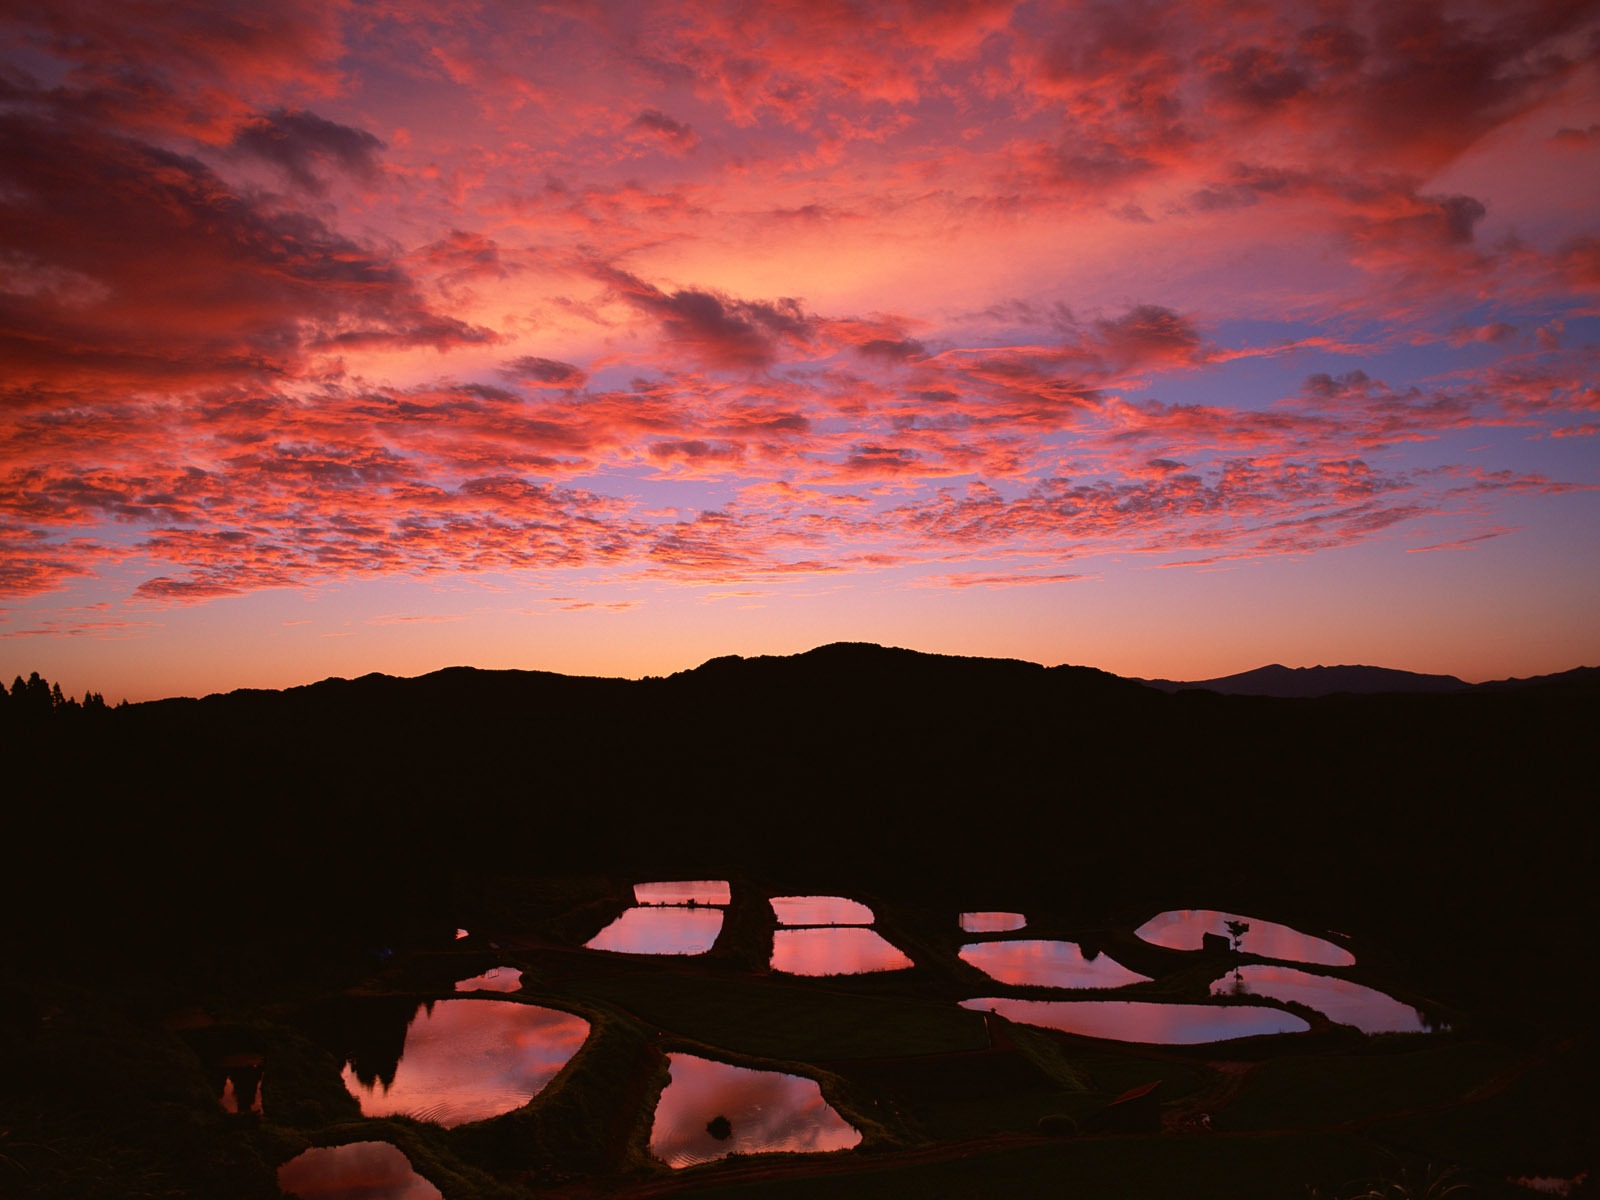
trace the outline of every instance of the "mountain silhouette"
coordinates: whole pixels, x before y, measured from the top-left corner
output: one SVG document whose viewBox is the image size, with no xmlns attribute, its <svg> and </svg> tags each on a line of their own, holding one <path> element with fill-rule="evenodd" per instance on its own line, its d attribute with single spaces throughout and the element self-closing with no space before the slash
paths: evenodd
<svg viewBox="0 0 1600 1200">
<path fill-rule="evenodd" d="M 1509 691 L 1527 688 L 1592 688 L 1600 679 L 1600 668 L 1582 667 L 1555 674 L 1470 684 L 1454 676 L 1420 673 L 1366 665 L 1321 666 L 1296 668 L 1273 664 L 1241 673 L 1199 681 L 1141 680 L 1146 686 L 1168 693 L 1190 690 L 1206 690 L 1226 695 L 1286 698 L 1313 698 L 1338 695 L 1423 694 L 1440 695 L 1479 691 Z"/>
<path fill-rule="evenodd" d="M 1349 665 L 1290 668 L 1277 663 L 1237 674 L 1199 681 L 1185 682 L 1157 679 L 1143 681 L 1149 686 L 1168 692 L 1190 689 L 1202 689 L 1224 694 L 1289 698 L 1309 698 L 1341 694 L 1421 693 L 1442 694 L 1467 691 L 1473 686 L 1454 676 L 1424 674 L 1373 666 Z"/>
</svg>

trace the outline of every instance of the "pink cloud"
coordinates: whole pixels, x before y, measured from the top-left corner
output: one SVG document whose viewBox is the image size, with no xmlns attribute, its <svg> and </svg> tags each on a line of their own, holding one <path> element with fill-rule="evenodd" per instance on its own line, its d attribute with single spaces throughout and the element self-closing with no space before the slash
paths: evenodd
<svg viewBox="0 0 1600 1200">
<path fill-rule="evenodd" d="M 1095 553 L 1218 564 L 1420 534 L 1441 547 L 1480 527 L 1496 498 L 1562 488 L 1563 471 L 1468 472 L 1512 442 L 1593 435 L 1592 293 L 1600 283 L 1594 228 L 1497 181 L 1498 153 L 1528 165 L 1526 192 L 1593 141 L 1574 81 L 1595 21 L 1578 6 L 1093 3 L 511 5 L 474 1 L 441 9 L 83 5 L 29 10 L 17 24 L 36 73 L 4 76 L 0 337 L 8 367 L 0 425 L 0 587 L 33 596 L 89 579 L 108 563 L 144 572 L 139 598 L 168 605 L 328 581 L 584 569 L 618 579 L 728 585 L 898 569 L 951 589 L 1068 582 L 1061 560 Z M 1537 151 L 1508 152 L 1520 122 L 1537 131 Z"/>
<path fill-rule="evenodd" d="M 103 549 L 97 543 L 85 538 L 58 540 L 50 538 L 45 530 L 29 528 L 0 520 L 0 596 L 25 597 L 54 591 L 75 578 L 92 574 L 94 561 Z"/>
<path fill-rule="evenodd" d="M 747 301 L 707 290 L 683 289 L 668 293 L 627 273 L 610 268 L 599 268 L 596 273 L 616 290 L 619 297 L 645 315 L 657 321 L 667 341 L 714 369 L 739 370 L 761 369 L 775 362 L 782 347 L 802 344 L 809 339 L 811 322 L 795 300 Z"/>
<path fill-rule="evenodd" d="M 6 157 L 13 189 L 0 199 L 7 215 L 0 250 L 61 285 L 0 296 L 0 339 L 12 367 L 8 383 L 13 396 L 38 381 L 56 389 L 179 389 L 298 374 L 309 356 L 335 347 L 376 344 L 450 346 L 490 342 L 494 334 L 428 308 L 405 273 L 390 259 L 334 232 L 311 215 L 273 210 L 232 189 L 199 161 L 104 131 L 58 112 L 48 99 L 0 114 L 0 150 Z"/>
<path fill-rule="evenodd" d="M 1068 573 L 1044 574 L 1023 574 L 1019 573 L 989 574 L 974 572 L 943 575 L 925 576 L 914 582 L 916 586 L 923 587 L 963 589 L 973 587 L 989 589 L 1047 585 L 1079 581 L 1095 578 L 1091 575 Z"/>
<path fill-rule="evenodd" d="M 343 48 L 342 27 L 348 6 L 342 0 L 320 3 L 293 0 L 214 6 L 159 3 L 145 0 L 109 7 L 91 0 L 62 0 L 19 8 L 10 16 L 18 41 L 68 64 L 67 80 L 83 110 L 131 130 L 183 134 L 219 144 L 230 139 L 235 122 L 250 114 L 250 98 L 294 92 L 309 96 L 327 94 L 339 85 L 336 61 Z"/>
<path fill-rule="evenodd" d="M 666 114 L 654 109 L 646 109 L 631 121 L 627 127 L 630 135 L 678 154 L 686 153 L 698 145 L 699 139 L 690 125 L 676 120 Z"/>
</svg>

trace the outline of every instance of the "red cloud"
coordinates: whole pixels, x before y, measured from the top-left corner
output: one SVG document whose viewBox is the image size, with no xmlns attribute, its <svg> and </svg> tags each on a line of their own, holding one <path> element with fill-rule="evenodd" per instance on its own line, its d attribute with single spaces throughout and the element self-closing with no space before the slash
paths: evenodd
<svg viewBox="0 0 1600 1200">
<path fill-rule="evenodd" d="M 92 562 L 104 549 L 90 539 L 78 538 L 61 541 L 52 540 L 46 531 L 0 520 L 0 595 L 22 597 L 40 594 L 55 590 L 74 578 L 93 574 Z"/>
<path fill-rule="evenodd" d="M 1140 305 L 1118 319 L 1096 321 L 1097 341 L 1110 362 L 1120 367 L 1183 366 L 1203 361 L 1201 339 L 1191 323 L 1171 310 L 1153 305 Z"/>
<path fill-rule="evenodd" d="M 720 369 L 762 369 L 775 362 L 781 345 L 804 344 L 812 334 L 812 323 L 795 300 L 747 301 L 706 290 L 685 289 L 667 293 L 627 273 L 602 266 L 595 273 L 613 287 L 620 298 L 658 322 L 667 339 L 708 366 Z"/>
<path fill-rule="evenodd" d="M 846 0 L 780 0 L 755 6 L 723 0 L 696 0 L 670 8 L 650 31 L 649 47 L 657 56 L 694 75 L 701 90 L 745 125 L 770 116 L 799 128 L 812 128 L 838 112 L 840 98 L 904 104 L 937 85 L 938 64 L 968 59 L 980 51 L 986 37 L 1004 27 L 1015 4 L 1010 0 L 962 0 L 930 5 L 901 0 L 864 7 Z"/>
<path fill-rule="evenodd" d="M 47 84 L 6 74 L 0 127 L 8 184 L 0 193 L 0 347 L 8 366 L 0 424 L 0 585 L 20 594 L 58 587 L 109 559 L 145 565 L 144 599 L 172 603 L 333 578 L 594 566 L 694 581 L 752 579 L 1026 553 L 1035 565 L 1098 550 L 1217 561 L 1381 538 L 1400 524 L 1459 518 L 1498 492 L 1555 485 L 1424 468 L 1394 448 L 1505 425 L 1543 437 L 1592 433 L 1597 400 L 1567 293 L 1600 287 L 1595 238 L 1570 223 L 1540 248 L 1482 236 L 1501 192 L 1424 180 L 1573 76 L 1594 19 L 1580 4 L 1366 6 L 1133 3 L 737 3 L 428 10 L 66 3 L 24 12 L 17 26 Z M 1446 357 L 1453 341 L 1500 366 L 1408 386 L 1351 370 L 1349 354 L 1409 342 Z M 1355 283 L 1275 278 L 1281 292 L 1254 299 L 1253 225 Z M 466 348 L 455 378 L 429 379 L 410 355 L 337 369 L 346 349 Z M 1295 355 L 1312 374 L 1295 396 L 1220 369 L 1243 358 Z M 1281 309 L 1320 329 L 1239 347 L 1234 330 Z M 1183 283 L 1191 252 L 1198 264 L 1239 263 L 1240 283 Z M 722 484 L 707 511 L 661 486 L 698 478 Z M 1359 319 L 1378 308 L 1427 318 L 1370 334 Z M 997 586 L 987 569 L 947 577 L 946 586 Z M 891 290 L 902 269 L 937 295 Z M 403 115 L 383 99 L 400 88 L 419 92 Z M 1087 283 L 1079 251 L 1112 274 Z M 375 183 L 353 202 L 338 179 Z"/>
<path fill-rule="evenodd" d="M 647 109 L 639 114 L 628 126 L 629 131 L 657 144 L 668 148 L 677 153 L 685 153 L 696 146 L 699 140 L 691 126 L 678 121 L 655 109 Z"/>
<path fill-rule="evenodd" d="M 0 252 L 29 264 L 29 276 L 60 283 L 0 295 L 0 346 L 10 365 L 10 389 L 47 382 L 51 388 L 144 390 L 200 387 L 238 380 L 296 375 L 313 352 L 360 344 L 448 346 L 492 340 L 493 334 L 427 309 L 409 278 L 391 259 L 340 236 L 307 214 L 271 210 L 232 190 L 199 161 L 104 131 L 59 113 L 43 100 L 0 113 L 0 154 L 7 162 L 11 188 L 0 197 Z"/>
<path fill-rule="evenodd" d="M 342 50 L 341 27 L 348 5 L 346 0 L 252 0 L 226 5 L 197 5 L 141 0 L 111 6 L 94 0 L 54 0 L 47 4 L 16 6 L 8 15 L 21 42 L 72 65 L 68 77 L 83 109 L 126 129 L 156 133 L 181 133 L 220 145 L 230 139 L 236 122 L 251 112 L 249 96 L 295 89 L 311 94 L 330 93 L 338 84 L 336 61 Z"/>
<path fill-rule="evenodd" d="M 385 144 L 371 133 L 329 121 L 311 112 L 278 109 L 246 119 L 235 131 L 230 148 L 278 166 L 292 184 L 315 195 L 327 191 L 323 175 L 330 168 L 370 179 L 378 172 L 378 153 Z"/>
</svg>

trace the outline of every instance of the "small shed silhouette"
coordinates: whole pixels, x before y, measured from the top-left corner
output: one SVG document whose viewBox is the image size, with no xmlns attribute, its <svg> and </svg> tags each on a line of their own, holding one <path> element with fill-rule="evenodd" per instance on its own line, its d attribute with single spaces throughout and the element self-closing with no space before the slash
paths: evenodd
<svg viewBox="0 0 1600 1200">
<path fill-rule="evenodd" d="M 1209 954 L 1228 953 L 1234 949 L 1232 943 L 1226 935 L 1205 931 L 1202 935 L 1202 951 Z"/>
</svg>

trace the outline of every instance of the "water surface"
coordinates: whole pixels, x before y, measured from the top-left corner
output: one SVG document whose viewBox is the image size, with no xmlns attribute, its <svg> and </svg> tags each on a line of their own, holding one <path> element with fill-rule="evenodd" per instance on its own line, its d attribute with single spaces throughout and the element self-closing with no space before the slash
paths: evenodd
<svg viewBox="0 0 1600 1200">
<path fill-rule="evenodd" d="M 962 1001 L 962 1007 L 979 1011 L 993 1010 L 1009 1020 L 1097 1038 L 1152 1044 L 1178 1045 L 1201 1044 L 1265 1034 L 1305 1031 L 1310 1027 L 1306 1021 L 1280 1009 L 1257 1006 L 1232 1006 L 1121 1001 L 1065 1001 L 976 998 Z"/>
<path fill-rule="evenodd" d="M 869 906 L 853 900 L 836 896 L 781 896 L 770 899 L 779 925 L 786 926 L 868 925 L 874 921 L 874 915 Z"/>
<path fill-rule="evenodd" d="M 858 974 L 903 969 L 913 966 L 911 959 L 871 929 L 849 926 L 811 928 L 779 929 L 774 934 L 771 964 L 773 970 L 796 975 L 811 976 Z"/>
<path fill-rule="evenodd" d="M 486 991 L 504 993 L 519 991 L 522 985 L 522 972 L 518 969 L 507 966 L 496 966 L 477 976 L 457 981 L 454 986 L 456 992 Z"/>
<path fill-rule="evenodd" d="M 567 1012 L 509 1001 L 447 998 L 419 1008 L 406 1029 L 403 1049 L 391 1085 L 363 1084 L 348 1063 L 342 1072 L 346 1088 L 357 1098 L 364 1116 L 405 1115 L 450 1127 L 507 1113 L 525 1104 L 545 1086 L 580 1048 L 589 1031 L 588 1021 Z"/>
<path fill-rule="evenodd" d="M 1247 965 L 1214 982 L 1210 990 L 1213 995 L 1252 994 L 1305 1005 L 1322 1013 L 1335 1023 L 1353 1026 L 1368 1034 L 1392 1032 L 1425 1032 L 1429 1027 L 1417 1010 L 1377 990 L 1343 979 L 1313 974 L 1288 967 L 1265 965 Z"/>
<path fill-rule="evenodd" d="M 244 1114 L 263 1115 L 261 1092 L 264 1067 L 264 1056 L 251 1052 L 243 1052 L 224 1056 L 217 1061 L 215 1071 L 224 1078 L 219 1100 L 223 1110 L 234 1115 Z"/>
<path fill-rule="evenodd" d="M 992 911 L 960 913 L 960 926 L 963 932 L 978 933 L 1005 932 L 1022 929 L 1026 923 L 1024 914 L 1019 913 Z"/>
<path fill-rule="evenodd" d="M 415 1172 L 410 1162 L 398 1148 L 387 1142 L 366 1141 L 349 1143 L 340 1146 L 309 1149 L 278 1167 L 278 1184 L 282 1192 L 308 1200 L 443 1200 L 439 1189 Z"/>
<path fill-rule="evenodd" d="M 685 905 L 689 904 L 726 906 L 731 902 L 731 890 L 729 882 L 724 880 L 695 880 L 639 883 L 634 886 L 635 903 L 643 905 L 652 904 Z"/>
<path fill-rule="evenodd" d="M 725 913 L 720 907 L 630 907 L 587 943 L 588 948 L 626 953 L 684 955 L 699 954 L 711 950 L 721 930 Z"/>
<path fill-rule="evenodd" d="M 825 1101 L 815 1080 L 779 1072 L 745 1068 L 676 1052 L 668 1055 L 671 1078 L 658 1103 L 650 1138 L 651 1153 L 676 1169 L 739 1153 L 834 1151 L 858 1145 L 862 1136 Z"/>
<path fill-rule="evenodd" d="M 1332 966 L 1350 966 L 1356 961 L 1353 954 L 1327 940 L 1309 935 L 1280 924 L 1213 910 L 1176 910 L 1162 913 L 1150 919 L 1136 931 L 1137 936 L 1153 944 L 1175 949 L 1196 950 L 1201 948 L 1203 934 L 1212 933 L 1227 937 L 1226 921 L 1244 921 L 1250 927 L 1239 941 L 1239 951 L 1262 957 Z"/>
<path fill-rule="evenodd" d="M 1102 953 L 1092 959 L 1086 958 L 1077 944 L 1069 941 L 1022 939 L 1010 939 L 967 944 L 960 949 L 960 958 L 998 980 L 1007 984 L 1068 988 L 1108 988 L 1149 981 L 1149 977 L 1126 968 Z"/>
</svg>

